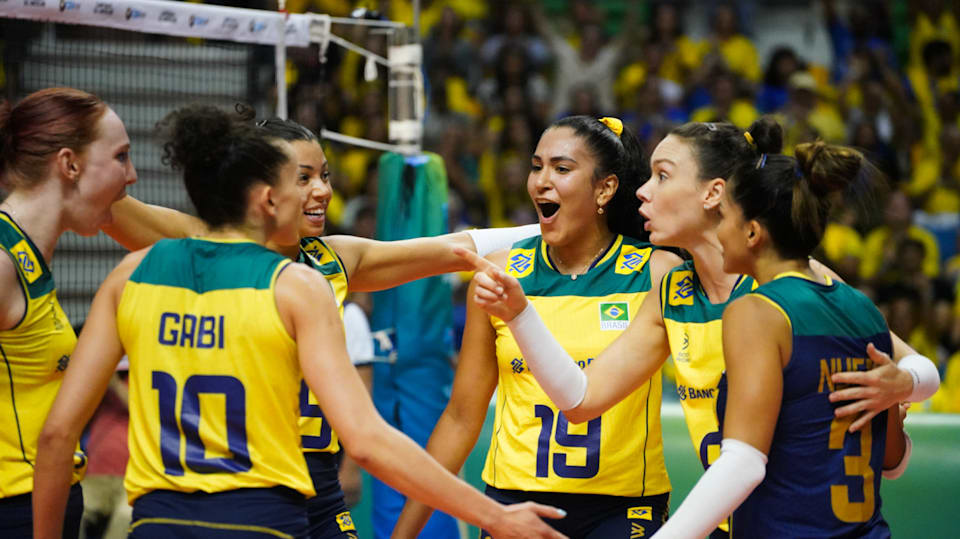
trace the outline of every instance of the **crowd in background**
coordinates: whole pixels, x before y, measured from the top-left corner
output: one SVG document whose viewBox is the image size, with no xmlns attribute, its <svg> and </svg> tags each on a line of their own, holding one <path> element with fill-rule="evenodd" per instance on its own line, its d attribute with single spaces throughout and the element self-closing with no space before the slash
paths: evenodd
<svg viewBox="0 0 960 539">
<path fill-rule="evenodd" d="M 922 353 L 938 361 L 944 378 L 943 391 L 929 404 L 932 410 L 960 412 L 960 234 L 960 14 L 952 3 L 936 0 L 815 3 L 832 49 L 832 60 L 822 65 L 804 57 L 804 51 L 784 43 L 761 59 L 754 42 L 764 30 L 749 24 L 755 2 L 718 3 L 697 11 L 709 33 L 699 40 L 684 32 L 694 10 L 685 3 L 565 0 L 484 3 L 462 0 L 422 1 L 421 26 L 427 94 L 424 148 L 444 157 L 451 189 L 451 227 L 506 226 L 537 221 L 526 191 L 529 158 L 544 127 L 565 115 L 619 116 L 651 150 L 673 126 L 689 121 L 728 121 L 745 128 L 762 114 L 774 115 L 785 128 L 787 154 L 797 143 L 818 139 L 858 147 L 889 178 L 890 192 L 864 206 L 878 211 L 861 211 L 856 204 L 845 204 L 832 218 L 818 256 L 877 301 L 892 329 Z M 323 65 L 311 49 L 294 55 L 288 69 L 292 118 L 314 129 L 322 127 L 363 138 L 387 141 L 385 69 L 375 81 L 367 81 L 364 57 L 332 48 Z M 378 152 L 332 145 L 328 147 L 338 193 L 330 211 L 334 223 L 350 229 L 358 219 L 372 219 Z M 355 3 L 337 0 L 303 0 L 286 4 L 290 9 L 348 16 Z M 394 20 L 413 21 L 410 2 L 366 2 L 367 11 Z M 387 49 L 383 35 L 356 28 L 342 28 L 352 39 L 383 55 Z"/>
</svg>

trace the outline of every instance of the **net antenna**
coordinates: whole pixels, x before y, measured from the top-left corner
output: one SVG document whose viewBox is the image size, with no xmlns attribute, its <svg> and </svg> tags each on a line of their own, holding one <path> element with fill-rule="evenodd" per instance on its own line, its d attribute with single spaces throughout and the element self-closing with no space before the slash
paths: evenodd
<svg viewBox="0 0 960 539">
<path fill-rule="evenodd" d="M 388 91 L 388 136 L 390 144 L 342 134 L 325 128 L 321 130 L 321 136 L 325 139 L 378 150 L 395 152 L 405 155 L 415 155 L 421 153 L 424 115 L 424 82 L 422 72 L 422 49 L 414 29 L 398 22 L 363 18 L 345 18 L 314 14 L 307 14 L 310 20 L 309 31 L 310 41 L 319 45 L 320 64 L 324 64 L 331 43 L 361 55 L 366 59 L 366 77 L 368 81 L 376 78 L 376 63 L 385 66 L 389 70 Z M 368 26 L 387 35 L 388 45 L 386 58 L 334 33 L 332 24 Z"/>
</svg>

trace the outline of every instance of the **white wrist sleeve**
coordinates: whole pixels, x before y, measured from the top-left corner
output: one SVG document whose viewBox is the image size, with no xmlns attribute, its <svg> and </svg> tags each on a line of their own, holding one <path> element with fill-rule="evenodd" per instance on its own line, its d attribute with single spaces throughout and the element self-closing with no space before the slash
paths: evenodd
<svg viewBox="0 0 960 539">
<path fill-rule="evenodd" d="M 898 368 L 908 371 L 913 377 L 914 382 L 913 391 L 908 399 L 911 402 L 921 402 L 933 396 L 939 388 L 940 380 L 939 373 L 935 364 L 928 358 L 919 354 L 911 354 L 901 358 L 897 364 Z"/>
<path fill-rule="evenodd" d="M 747 443 L 731 438 L 722 440 L 720 456 L 707 470 L 687 496 L 677 511 L 653 537 L 657 539 L 673 539 L 702 538 L 708 535 L 728 516 L 740 505 L 764 478 L 767 458 L 763 453 Z"/>
<path fill-rule="evenodd" d="M 531 224 L 522 226 L 499 228 L 473 229 L 465 231 L 473 241 L 478 255 L 483 257 L 490 253 L 512 246 L 516 242 L 529 237 L 535 236 L 540 234 L 540 229 L 539 224 Z"/>
<path fill-rule="evenodd" d="M 912 440 L 905 430 L 903 431 L 905 438 L 905 447 L 904 454 L 900 462 L 897 466 L 889 470 L 885 469 L 882 472 L 882 478 L 894 480 L 899 478 L 905 471 L 909 462 L 912 450 Z"/>
<path fill-rule="evenodd" d="M 582 402 L 586 392 L 587 382 L 586 376 L 548 330 L 532 305 L 528 303 L 526 308 L 507 324 L 519 346 L 528 367 L 547 395 L 560 410 L 566 410 L 576 407 Z"/>
</svg>

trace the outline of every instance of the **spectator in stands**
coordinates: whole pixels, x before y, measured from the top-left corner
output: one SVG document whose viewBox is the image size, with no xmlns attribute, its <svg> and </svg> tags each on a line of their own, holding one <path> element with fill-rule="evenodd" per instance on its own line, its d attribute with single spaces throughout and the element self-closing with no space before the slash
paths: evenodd
<svg viewBox="0 0 960 539">
<path fill-rule="evenodd" d="M 662 64 L 655 71 L 660 77 L 674 82 L 682 86 L 686 86 L 692 72 L 700 63 L 702 54 L 701 45 L 684 33 L 681 23 L 682 14 L 679 5 L 669 2 L 657 2 L 651 8 L 651 17 L 652 23 L 649 43 L 655 45 L 663 56 Z"/>
<path fill-rule="evenodd" d="M 479 56 L 484 65 L 491 66 L 496 64 L 500 56 L 501 49 L 506 46 L 515 46 L 522 49 L 532 70 L 538 71 L 544 68 L 551 59 L 549 46 L 543 39 L 533 33 L 530 18 L 529 6 L 515 3 L 503 3 L 493 8 L 490 24 L 493 28 L 492 35 L 485 40 L 479 50 Z"/>
<path fill-rule="evenodd" d="M 718 66 L 714 72 L 708 77 L 711 103 L 699 108 L 691 113 L 690 120 L 696 122 L 729 122 L 743 129 L 747 128 L 759 117 L 759 113 L 750 100 L 744 98 L 739 95 L 738 78 L 735 74 L 723 68 Z"/>
<path fill-rule="evenodd" d="M 751 40 L 741 33 L 739 26 L 737 12 L 733 4 L 729 3 L 722 3 L 714 7 L 710 22 L 711 32 L 705 46 L 703 63 L 709 65 L 714 62 L 721 63 L 729 70 L 753 84 L 760 82 L 760 70 L 757 51 Z"/>
<path fill-rule="evenodd" d="M 860 277 L 865 280 L 874 280 L 884 275 L 897 264 L 898 258 L 903 255 L 899 250 L 904 239 L 909 238 L 915 239 L 923 245 L 922 268 L 924 274 L 931 279 L 939 274 L 939 251 L 935 238 L 927 231 L 912 223 L 912 209 L 910 201 L 906 194 L 901 191 L 895 191 L 889 197 L 884 214 L 884 224 L 870 232 L 865 241 L 863 259 L 860 270 Z M 907 334 L 896 332 L 900 335 Z"/>
<path fill-rule="evenodd" d="M 788 81 L 792 74 L 805 68 L 803 63 L 791 47 L 783 45 L 775 48 L 770 57 L 757 98 L 757 105 L 760 112 L 765 113 L 775 112 L 780 109 L 786 104 L 789 92 Z"/>
</svg>

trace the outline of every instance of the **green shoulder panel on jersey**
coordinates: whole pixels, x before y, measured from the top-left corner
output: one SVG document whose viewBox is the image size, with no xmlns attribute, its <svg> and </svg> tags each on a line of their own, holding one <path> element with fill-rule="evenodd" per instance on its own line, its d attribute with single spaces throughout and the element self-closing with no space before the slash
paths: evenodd
<svg viewBox="0 0 960 539">
<path fill-rule="evenodd" d="M 600 297 L 621 293 L 647 292 L 651 286 L 649 259 L 656 247 L 651 244 L 625 236 L 619 236 L 593 268 L 614 265 L 614 271 L 590 271 L 575 278 L 556 279 L 557 273 L 548 255 L 547 246 L 540 235 L 514 243 L 508 256 L 506 272 L 519 279 L 527 296 L 565 296 Z M 543 266 L 551 271 L 534 271 L 535 266 Z M 635 279 L 638 272 L 643 278 Z"/>
<path fill-rule="evenodd" d="M 733 300 L 748 293 L 756 287 L 754 279 L 743 275 L 737 282 L 727 302 L 712 304 L 704 292 L 700 283 L 692 260 L 688 260 L 671 270 L 664 277 L 661 284 L 661 311 L 664 318 L 680 322 L 704 323 L 721 319 L 724 308 Z"/>
<path fill-rule="evenodd" d="M 767 298 L 778 305 L 789 317 L 794 335 L 816 336 L 832 335 L 856 338 L 864 338 L 876 335 L 878 327 L 886 327 L 885 321 L 870 299 L 858 290 L 844 283 L 835 281 L 828 285 L 821 284 L 798 274 L 791 273 L 777 278 L 757 288 L 754 292 Z M 837 313 L 857 313 L 856 316 L 840 317 Z"/>
<path fill-rule="evenodd" d="M 212 291 L 244 288 L 259 289 L 269 289 L 273 282 L 278 264 L 288 260 L 279 254 L 251 241 L 223 241 L 222 240 L 192 239 L 161 240 L 153 246 L 130 277 L 131 282 L 189 289 L 199 294 Z M 179 257 L 189 256 L 194 259 L 194 264 L 168 264 L 169 257 Z"/>
<path fill-rule="evenodd" d="M 12 259 L 31 299 L 38 298 L 50 293 L 55 287 L 53 276 L 38 248 L 20 227 L 4 212 L 0 212 L 0 249 L 7 252 Z"/>
</svg>

